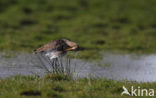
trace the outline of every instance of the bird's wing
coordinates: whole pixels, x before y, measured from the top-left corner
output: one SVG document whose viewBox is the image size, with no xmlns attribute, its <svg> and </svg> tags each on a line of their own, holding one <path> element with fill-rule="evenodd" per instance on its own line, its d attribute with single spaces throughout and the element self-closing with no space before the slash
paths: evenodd
<svg viewBox="0 0 156 98">
<path fill-rule="evenodd" d="M 64 51 L 64 49 L 66 49 L 70 47 L 64 40 L 60 39 L 56 40 L 54 40 L 50 42 L 47 44 L 46 44 L 35 50 L 34 49 L 35 53 L 47 51 L 55 50 L 60 51 Z"/>
<path fill-rule="evenodd" d="M 56 43 L 57 43 L 55 39 L 54 41 L 52 41 L 46 44 L 35 50 L 34 51 L 35 53 L 47 51 L 54 50 L 56 47 Z"/>
</svg>

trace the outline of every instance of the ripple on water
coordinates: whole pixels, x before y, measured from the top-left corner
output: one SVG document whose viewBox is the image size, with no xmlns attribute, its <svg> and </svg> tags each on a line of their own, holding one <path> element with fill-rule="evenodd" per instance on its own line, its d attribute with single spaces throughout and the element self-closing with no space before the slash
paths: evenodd
<svg viewBox="0 0 156 98">
<path fill-rule="evenodd" d="M 72 59 L 71 62 L 71 69 L 75 71 L 73 72 L 75 77 L 91 77 L 106 78 L 116 80 L 126 80 L 142 82 L 156 82 L 156 55 L 146 55 L 126 54 L 121 54 L 105 53 L 101 61 L 97 62 L 89 62 L 82 60 L 76 59 Z M 0 57 L 0 76 L 1 78 L 10 76 L 19 75 L 17 74 L 26 75 L 30 75 L 35 74 L 40 75 L 44 75 L 46 71 L 45 68 L 42 67 L 42 65 L 36 56 L 31 54 L 21 53 L 16 57 L 5 58 L 1 56 Z M 49 68 L 51 67 L 47 66 L 48 69 L 51 69 Z"/>
</svg>

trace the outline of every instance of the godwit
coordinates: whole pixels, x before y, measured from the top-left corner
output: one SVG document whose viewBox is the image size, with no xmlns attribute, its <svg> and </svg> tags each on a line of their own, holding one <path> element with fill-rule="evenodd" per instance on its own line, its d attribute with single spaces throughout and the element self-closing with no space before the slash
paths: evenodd
<svg viewBox="0 0 156 98">
<path fill-rule="evenodd" d="M 51 60 L 55 58 L 57 58 L 61 56 L 64 56 L 67 52 L 68 51 L 74 51 L 78 50 L 78 44 L 74 42 L 70 41 L 66 39 L 57 39 L 59 40 L 55 40 L 51 41 L 48 43 L 33 51 L 36 53 L 39 53 L 44 52 L 45 54 L 45 56 L 49 57 Z"/>
</svg>

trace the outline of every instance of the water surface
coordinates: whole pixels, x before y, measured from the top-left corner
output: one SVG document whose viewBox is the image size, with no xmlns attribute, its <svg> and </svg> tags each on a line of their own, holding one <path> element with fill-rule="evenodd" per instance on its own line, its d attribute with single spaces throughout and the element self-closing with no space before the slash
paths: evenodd
<svg viewBox="0 0 156 98">
<path fill-rule="evenodd" d="M 126 54 L 118 54 L 108 53 L 104 53 L 103 58 L 98 62 L 89 62 L 82 60 L 76 59 L 72 59 L 71 62 L 71 69 L 73 72 L 75 78 L 82 77 L 87 77 L 104 78 L 116 80 L 126 80 L 142 82 L 156 82 L 156 55 L 146 55 Z M 53 68 L 49 66 L 47 61 L 43 59 L 42 58 L 42 62 L 37 58 L 39 57 L 33 54 L 20 53 L 17 57 L 14 57 L 6 58 L 1 55 L 0 58 L 0 77 L 2 78 L 16 75 L 20 74 L 21 75 L 33 75 L 33 74 L 41 76 L 45 74 L 47 69 L 51 70 Z M 44 61 L 45 66 L 46 64 L 46 68 L 44 67 L 42 66 Z M 65 64 L 65 59 L 64 62 Z"/>
</svg>

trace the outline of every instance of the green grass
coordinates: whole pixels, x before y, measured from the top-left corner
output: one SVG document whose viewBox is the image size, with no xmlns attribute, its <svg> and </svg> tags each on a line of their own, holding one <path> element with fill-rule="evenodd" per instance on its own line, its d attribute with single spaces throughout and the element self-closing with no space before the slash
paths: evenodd
<svg viewBox="0 0 156 98">
<path fill-rule="evenodd" d="M 101 54 L 99 51 L 129 52 L 142 53 L 156 53 L 156 5 L 156 0 L 89 0 L 25 0 L 0 0 L 0 51 L 23 51 L 30 52 L 35 49 L 44 44 L 52 40 L 60 38 L 65 38 L 70 39 L 78 43 L 83 51 L 78 52 L 78 57 L 86 59 L 93 58 L 91 59 L 100 58 Z M 122 87 L 124 84 L 128 89 L 132 86 L 139 86 L 145 88 L 152 88 L 156 90 L 156 83 L 140 83 L 124 81 L 117 81 L 98 79 L 83 79 L 73 80 L 67 77 L 58 76 L 50 76 L 48 75 L 42 78 L 30 76 L 18 76 L 0 80 L 0 97 L 6 98 L 12 98 L 13 96 L 17 98 L 25 97 L 26 98 L 31 95 L 31 97 L 61 97 L 78 98 L 82 97 L 87 98 L 94 97 L 98 98 L 109 97 L 121 97 Z M 10 53 L 4 56 L 10 57 Z M 107 63 L 104 65 L 109 66 Z M 126 98 L 129 96 L 123 96 Z"/>
<path fill-rule="evenodd" d="M 12 98 L 12 96 L 16 97 L 17 98 L 25 98 L 29 97 L 34 98 L 42 97 L 45 98 L 49 97 L 56 98 L 66 98 L 67 96 L 70 98 L 108 98 L 112 97 L 112 98 L 116 97 L 117 98 L 121 98 L 121 94 L 122 90 L 123 91 L 122 87 L 123 85 L 128 89 L 130 89 L 131 86 L 134 86 L 136 89 L 139 85 L 141 87 L 139 88 L 154 89 L 155 89 L 156 92 L 156 83 L 142 83 L 123 81 L 117 81 L 101 79 L 80 79 L 76 80 L 61 78 L 51 77 L 47 78 L 47 76 L 40 78 L 33 76 L 14 76 L 16 77 L 12 77 L 5 79 L 1 79 L 0 82 L 0 94 L 2 98 Z M 124 95 L 122 98 L 129 98 L 129 96 Z"/>
<path fill-rule="evenodd" d="M 0 0 L 0 50 L 17 51 L 31 51 L 43 44 L 55 39 L 60 38 L 67 38 L 79 43 L 80 47 L 85 51 L 79 52 L 80 58 L 86 58 L 84 59 L 93 58 L 99 58 L 100 56 L 98 51 L 136 52 L 139 53 L 156 53 L 156 22 L 155 24 L 156 18 L 156 1 L 154 0 L 100 0 L 46 0 Z"/>
</svg>

